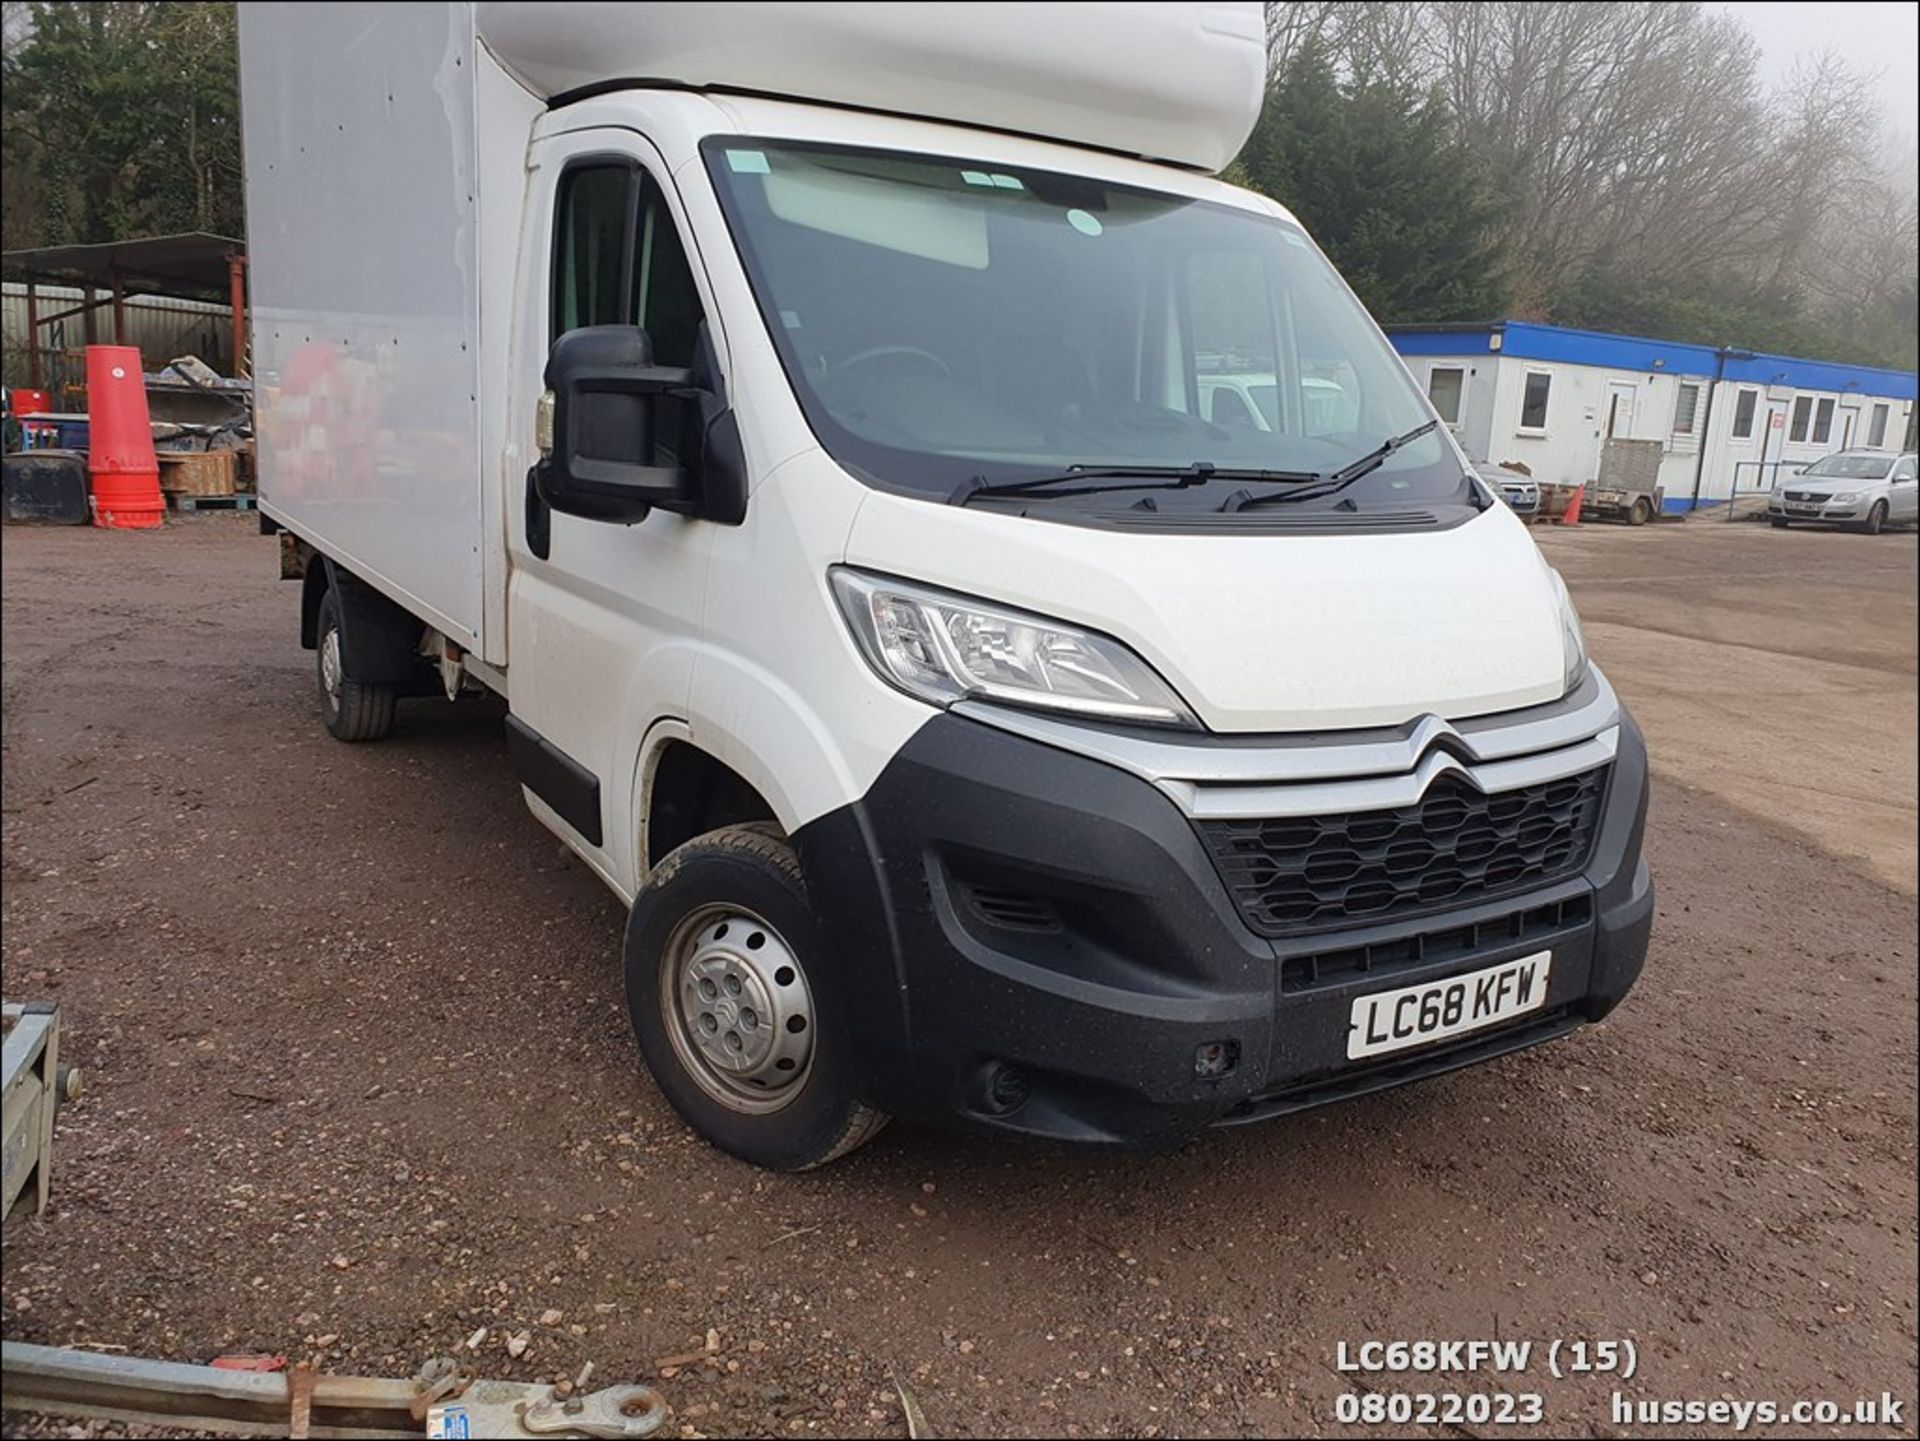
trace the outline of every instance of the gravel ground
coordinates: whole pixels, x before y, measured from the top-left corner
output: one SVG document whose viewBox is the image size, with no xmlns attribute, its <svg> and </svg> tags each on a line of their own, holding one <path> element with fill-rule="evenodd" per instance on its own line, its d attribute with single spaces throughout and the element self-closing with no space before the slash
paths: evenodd
<svg viewBox="0 0 1920 1441">
<path fill-rule="evenodd" d="M 402 1374 L 477 1337 L 472 1364 L 500 1378 L 559 1377 L 594 1359 L 599 1381 L 653 1380 L 684 1434 L 906 1434 L 891 1378 L 904 1377 L 941 1435 L 1338 1434 L 1336 1347 L 1375 1338 L 1632 1339 L 1640 1354 L 1633 1398 L 1904 1397 L 1916 1397 L 1916 969 L 1912 850 L 1915 541 L 1696 525 L 1544 535 L 1588 614 L 1596 650 L 1648 729 L 1659 769 L 1649 846 L 1661 893 L 1653 952 L 1640 990 L 1606 1023 L 1551 1046 L 1406 1090 L 1202 1139 L 1173 1155 L 1142 1157 L 983 1142 L 900 1124 L 845 1163 L 796 1179 L 757 1174 L 694 1141 L 637 1066 L 618 991 L 616 902 L 526 812 L 510 779 L 497 704 L 410 702 L 389 744 L 344 748 L 318 728 L 292 587 L 248 520 L 209 516 L 150 535 L 9 528 L 4 537 L 4 960 L 8 998 L 55 998 L 90 1090 L 60 1118 L 55 1206 L 6 1230 L 1 1298 L 7 1339 L 108 1345 L 178 1360 L 265 1349 L 355 1373 Z M 1827 729 L 1783 734 L 1776 673 L 1713 663 L 1711 705 L 1678 680 L 1658 631 L 1784 657 Z M 1551 1434 L 1610 1435 L 1607 1377 L 1553 1381 L 1535 1365 L 1526 1375 L 1407 1379 L 1409 1389 L 1541 1391 Z M 1880 778 L 1801 771 L 1792 758 L 1865 728 L 1886 753 Z M 1823 629 L 1781 618 L 1844 602 L 1892 619 Z M 1782 781 L 1865 817 L 1851 831 Z"/>
</svg>

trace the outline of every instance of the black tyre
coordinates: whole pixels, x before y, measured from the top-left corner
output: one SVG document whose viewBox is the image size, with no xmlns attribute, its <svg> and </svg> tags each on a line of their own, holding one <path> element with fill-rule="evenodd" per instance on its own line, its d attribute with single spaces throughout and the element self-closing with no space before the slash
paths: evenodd
<svg viewBox="0 0 1920 1441">
<path fill-rule="evenodd" d="M 1863 527 L 1866 534 L 1879 535 L 1884 530 L 1888 513 L 1888 508 L 1885 502 L 1876 500 L 1872 505 Z"/>
<path fill-rule="evenodd" d="M 862 1103 L 835 975 L 818 945 L 801 867 L 789 843 L 765 828 L 740 826 L 709 833 L 678 847 L 657 867 L 633 905 L 624 942 L 625 984 L 630 1017 L 640 1050 L 662 1091 L 682 1117 L 710 1143 L 744 1160 L 776 1171 L 800 1171 L 825 1164 L 857 1148 L 883 1128 L 888 1116 Z"/>
<path fill-rule="evenodd" d="M 354 743 L 374 741 L 386 737 L 392 730 L 397 699 L 395 686 L 356 682 L 344 676 L 344 640 L 337 597 L 331 588 L 322 600 L 317 619 L 316 672 L 322 718 L 328 732 L 340 741 Z"/>
<path fill-rule="evenodd" d="M 1769 517 L 1772 528 L 1786 529 L 1790 526 L 1787 518 L 1779 516 Z"/>
<path fill-rule="evenodd" d="M 1628 512 L 1627 521 L 1630 526 L 1643 526 L 1648 523 L 1652 516 L 1652 508 L 1650 502 L 1643 497 L 1634 500 Z"/>
</svg>

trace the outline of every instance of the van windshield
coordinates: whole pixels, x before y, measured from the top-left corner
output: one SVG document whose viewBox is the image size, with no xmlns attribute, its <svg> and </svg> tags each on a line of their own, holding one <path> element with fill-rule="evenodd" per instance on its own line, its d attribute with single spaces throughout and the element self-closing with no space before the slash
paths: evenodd
<svg viewBox="0 0 1920 1441">
<path fill-rule="evenodd" d="M 707 164 L 767 324 L 814 432 L 839 462 L 878 485 L 943 494 L 971 478 L 1007 482 L 1075 467 L 1188 467 L 1326 474 L 1433 418 L 1398 358 L 1306 234 L 1279 218 L 1073 176 L 972 162 L 797 143 L 714 137 L 704 143 Z M 1347 494 L 1423 499 L 1465 495 L 1461 466 L 1436 433 L 1407 445 Z"/>
</svg>

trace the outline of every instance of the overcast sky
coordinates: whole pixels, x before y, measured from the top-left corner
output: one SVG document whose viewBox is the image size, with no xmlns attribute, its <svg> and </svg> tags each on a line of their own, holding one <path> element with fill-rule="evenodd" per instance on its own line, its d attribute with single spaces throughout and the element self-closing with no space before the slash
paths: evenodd
<svg viewBox="0 0 1920 1441">
<path fill-rule="evenodd" d="M 1873 4 L 1865 0 L 1832 0 L 1819 4 L 1778 3 L 1774 0 L 1723 0 L 1719 7 L 1741 19 L 1763 49 L 1763 76 L 1770 85 L 1785 77 L 1797 57 L 1824 49 L 1835 50 L 1864 75 L 1879 76 L 1883 115 L 1888 129 L 1912 142 L 1920 126 L 1915 117 L 1920 105 L 1920 4 L 1891 0 Z"/>
</svg>

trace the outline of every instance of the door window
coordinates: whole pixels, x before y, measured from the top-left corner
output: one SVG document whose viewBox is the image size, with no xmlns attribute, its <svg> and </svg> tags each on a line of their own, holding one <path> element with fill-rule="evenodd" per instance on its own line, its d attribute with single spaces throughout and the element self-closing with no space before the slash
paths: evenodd
<svg viewBox="0 0 1920 1441">
<path fill-rule="evenodd" d="M 1453 426 L 1460 424 L 1464 386 L 1464 370 L 1459 367 L 1436 367 L 1430 371 L 1428 395 L 1436 411 L 1446 424 Z"/>
<path fill-rule="evenodd" d="M 685 251 L 661 189 L 651 175 L 627 161 L 611 160 L 574 166 L 563 176 L 558 204 L 552 323 L 552 338 L 577 327 L 604 324 L 637 324 L 648 330 L 657 364 L 684 367 L 692 363 L 702 311 Z"/>
<path fill-rule="evenodd" d="M 1630 437 L 1633 429 L 1635 397 L 1631 388 L 1614 387 L 1610 389 L 1605 430 L 1606 439 Z"/>
<path fill-rule="evenodd" d="M 702 311 L 690 266 L 665 197 L 651 175 L 643 174 L 635 258 L 635 322 L 647 330 L 652 340 L 656 364 L 685 367 L 692 365 Z"/>
<path fill-rule="evenodd" d="M 1701 387 L 1696 384 L 1683 382 L 1677 387 L 1675 412 L 1672 430 L 1675 436 L 1690 436 L 1694 434 Z"/>
<path fill-rule="evenodd" d="M 648 332 L 656 365 L 690 367 L 693 361 L 703 312 L 684 247 L 660 186 L 646 170 L 622 158 L 576 164 L 563 175 L 558 198 L 551 330 L 552 338 L 584 325 L 637 324 Z M 699 412 L 689 400 L 662 395 L 652 402 L 651 444 L 643 464 L 670 465 L 685 451 Z"/>
<path fill-rule="evenodd" d="M 622 322 L 627 318 L 630 292 L 627 284 L 633 227 L 635 168 L 624 161 L 575 166 L 563 176 L 558 204 L 551 339 L 578 327 Z"/>
<path fill-rule="evenodd" d="M 1804 442 L 1807 438 L 1812 408 L 1812 398 L 1807 396 L 1797 397 L 1794 403 L 1789 434 L 1789 439 L 1796 443 Z"/>
<path fill-rule="evenodd" d="M 1750 389 L 1742 389 L 1737 393 L 1735 411 L 1732 428 L 1732 436 L 1737 439 L 1750 439 L 1753 434 L 1758 392 Z"/>
</svg>

